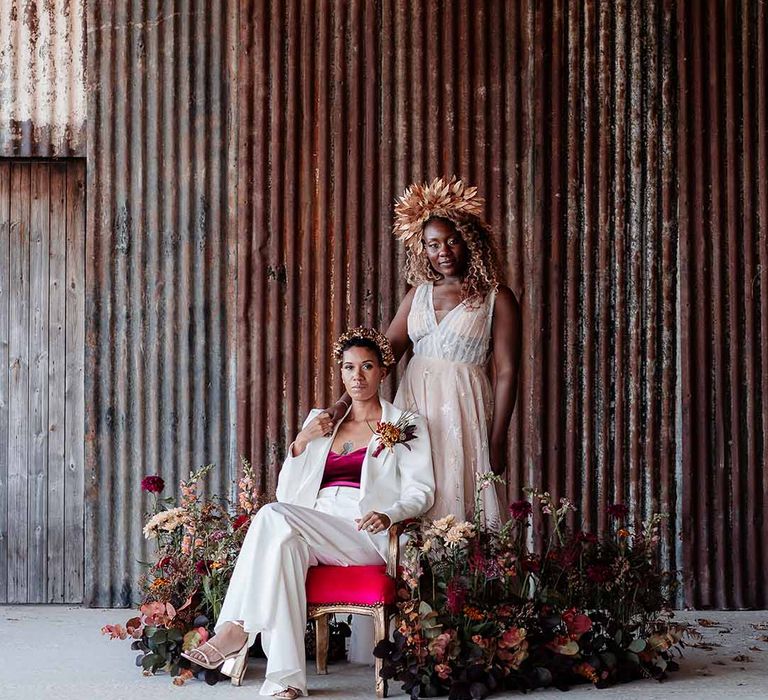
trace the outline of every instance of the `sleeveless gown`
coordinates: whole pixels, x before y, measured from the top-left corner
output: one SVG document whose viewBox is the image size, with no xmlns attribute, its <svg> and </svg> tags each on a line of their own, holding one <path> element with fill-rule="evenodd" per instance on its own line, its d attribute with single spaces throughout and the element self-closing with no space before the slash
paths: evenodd
<svg viewBox="0 0 768 700">
<path fill-rule="evenodd" d="M 414 350 L 393 402 L 400 408 L 413 410 L 426 418 L 429 427 L 436 484 L 435 503 L 425 517 L 436 519 L 452 514 L 461 519 L 469 518 L 474 510 L 476 474 L 490 472 L 489 439 L 493 407 L 492 389 L 487 369 L 490 352 L 492 319 L 496 292 L 491 290 L 482 302 L 471 307 L 461 302 L 438 321 L 433 302 L 433 286 L 431 282 L 417 286 L 408 318 L 408 332 Z M 481 492 L 486 524 L 498 527 L 503 520 L 503 490 L 492 485 Z"/>
</svg>

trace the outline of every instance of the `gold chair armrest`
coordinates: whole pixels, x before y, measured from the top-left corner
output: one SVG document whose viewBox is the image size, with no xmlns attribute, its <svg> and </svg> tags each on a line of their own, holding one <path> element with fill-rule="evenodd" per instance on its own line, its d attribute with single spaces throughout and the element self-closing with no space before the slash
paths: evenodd
<svg viewBox="0 0 768 700">
<path fill-rule="evenodd" d="M 400 547 L 399 538 L 409 524 L 416 522 L 414 518 L 396 523 L 390 527 L 389 532 L 388 548 L 387 567 L 386 571 L 387 575 L 393 578 L 397 578 L 398 571 Z"/>
</svg>

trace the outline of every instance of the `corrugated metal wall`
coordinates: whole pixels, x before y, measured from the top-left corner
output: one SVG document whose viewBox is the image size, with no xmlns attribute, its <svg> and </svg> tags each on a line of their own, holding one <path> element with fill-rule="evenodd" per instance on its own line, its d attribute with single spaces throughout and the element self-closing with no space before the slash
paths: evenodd
<svg viewBox="0 0 768 700">
<path fill-rule="evenodd" d="M 200 0 L 88 4 L 88 181 L 86 389 L 87 536 L 86 599 L 93 604 L 123 604 L 130 599 L 142 556 L 140 476 L 156 470 L 173 482 L 192 464 L 221 463 L 216 490 L 226 490 L 240 452 L 255 461 L 269 490 L 287 441 L 310 405 L 325 404 L 340 386 L 327 354 L 330 340 L 352 322 L 387 324 L 403 294 L 402 253 L 389 237 L 393 200 L 409 182 L 455 173 L 476 183 L 488 199 L 487 215 L 502 240 L 509 284 L 522 300 L 525 330 L 521 386 L 510 438 L 512 494 L 527 482 L 574 496 L 591 526 L 605 524 L 604 503 L 618 498 L 634 504 L 636 518 L 658 508 L 671 514 L 663 539 L 667 562 L 686 569 L 685 603 L 707 606 L 764 606 L 768 576 L 765 461 L 768 293 L 766 227 L 766 12 L 764 3 L 666 0 L 471 2 L 370 0 L 231 0 L 212 9 Z M 16 128 L 7 119 L 0 124 L 3 153 L 21 154 Z M 0 0 L 14 11 L 15 33 L 24 32 L 20 3 Z M 20 73 L 1 68 L 0 86 Z"/>
<path fill-rule="evenodd" d="M 49 0 L 40 3 L 21 0 L 0 0 L 0 156 L 50 157 L 85 156 L 86 148 L 85 128 L 86 122 L 85 70 L 86 39 L 85 26 L 85 0 Z"/>
<path fill-rule="evenodd" d="M 711 2 L 685 4 L 678 7 L 680 120 L 678 126 L 679 154 L 682 323 L 684 354 L 682 359 L 683 419 L 684 540 L 686 571 L 686 601 L 689 605 L 720 607 L 768 607 L 768 475 L 766 471 L 768 428 L 768 106 L 765 95 L 768 88 L 768 11 L 764 2 Z"/>
<path fill-rule="evenodd" d="M 675 19 L 673 3 L 560 3 L 314 2 L 246 2 L 241 12 L 240 113 L 240 209 L 239 449 L 262 465 L 270 488 L 285 446 L 309 406 L 326 404 L 340 385 L 328 358 L 329 343 L 344 327 L 361 321 L 386 326 L 405 290 L 399 273 L 401 253 L 390 236 L 393 200 L 409 182 L 455 173 L 477 184 L 488 199 L 487 215 L 503 242 L 510 286 L 522 301 L 525 332 L 520 392 L 511 433 L 510 493 L 518 495 L 523 484 L 535 484 L 575 498 L 590 527 L 605 526 L 604 504 L 616 500 L 631 502 L 638 518 L 658 509 L 671 513 L 664 541 L 667 560 L 676 567 L 679 497 L 676 476 L 677 248 L 675 174 Z"/>
<path fill-rule="evenodd" d="M 88 3 L 88 191 L 86 385 L 86 527 L 87 531 L 86 600 L 93 605 L 127 605 L 133 595 L 147 546 L 141 534 L 142 516 L 149 503 L 138 486 L 144 473 L 160 473 L 171 487 L 193 467 L 212 461 L 220 465 L 214 478 L 215 491 L 227 493 L 237 460 L 235 445 L 235 207 L 234 62 L 237 20 L 235 3 L 188 2 Z"/>
</svg>

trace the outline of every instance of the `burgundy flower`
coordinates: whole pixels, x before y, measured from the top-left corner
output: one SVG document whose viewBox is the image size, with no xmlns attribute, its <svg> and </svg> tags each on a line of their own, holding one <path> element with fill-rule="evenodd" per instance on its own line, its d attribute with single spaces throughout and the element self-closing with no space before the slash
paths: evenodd
<svg viewBox="0 0 768 700">
<path fill-rule="evenodd" d="M 595 583 L 606 583 L 613 578 L 613 572 L 609 566 L 602 564 L 596 564 L 587 567 L 586 573 L 588 578 Z"/>
<path fill-rule="evenodd" d="M 577 541 L 587 544 L 595 544 L 599 541 L 596 535 L 592 533 L 581 531 L 577 533 Z"/>
<path fill-rule="evenodd" d="M 485 574 L 487 570 L 487 562 L 484 554 L 478 542 L 475 540 L 472 550 L 472 552 L 469 558 L 469 566 L 471 571 L 478 571 Z"/>
<path fill-rule="evenodd" d="M 566 569 L 572 568 L 576 563 L 578 561 L 580 552 L 578 547 L 572 545 L 563 550 L 561 556 L 561 565 Z"/>
<path fill-rule="evenodd" d="M 449 583 L 446 590 L 447 604 L 448 611 L 455 616 L 463 610 L 466 596 L 466 589 L 463 583 L 459 577 L 454 577 Z"/>
<path fill-rule="evenodd" d="M 209 562 L 202 560 L 198 560 L 195 564 L 195 572 L 201 576 L 210 574 Z"/>
<path fill-rule="evenodd" d="M 520 560 L 521 567 L 524 572 L 529 572 L 538 573 L 541 568 L 541 564 L 540 560 L 538 556 L 534 554 L 529 554 Z"/>
<path fill-rule="evenodd" d="M 615 519 L 621 519 L 626 518 L 629 513 L 629 508 L 625 505 L 621 503 L 615 503 L 607 507 L 607 512 L 609 516 Z"/>
<path fill-rule="evenodd" d="M 164 489 L 164 480 L 160 476 L 152 475 L 148 475 L 143 478 L 141 482 L 141 489 L 150 493 L 158 493 Z"/>
<path fill-rule="evenodd" d="M 513 519 L 520 521 L 526 520 L 532 514 L 532 506 L 530 502 L 524 499 L 513 501 L 509 508 L 510 513 Z"/>
<path fill-rule="evenodd" d="M 233 530 L 237 530 L 250 521 L 250 516 L 246 514 L 241 514 L 236 517 L 233 521 Z"/>
</svg>

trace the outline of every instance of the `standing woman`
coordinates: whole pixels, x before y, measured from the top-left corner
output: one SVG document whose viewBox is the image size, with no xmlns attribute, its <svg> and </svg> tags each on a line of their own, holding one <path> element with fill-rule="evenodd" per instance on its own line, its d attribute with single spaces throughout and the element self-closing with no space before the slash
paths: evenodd
<svg viewBox="0 0 768 700">
<path fill-rule="evenodd" d="M 468 517 L 474 509 L 476 474 L 490 472 L 504 476 L 507 469 L 507 434 L 516 398 L 521 341 L 520 307 L 512 291 L 503 284 L 492 233 L 482 218 L 483 201 L 475 189 L 458 180 L 435 179 L 431 184 L 409 186 L 395 208 L 394 234 L 406 247 L 405 278 L 413 288 L 407 293 L 387 331 L 397 361 L 412 347 L 413 353 L 393 402 L 399 407 L 413 409 L 428 420 L 436 485 L 435 503 L 426 516 L 436 519 L 451 513 L 460 518 Z M 492 525 L 503 520 L 503 494 L 491 486 L 482 492 L 485 521 Z M 348 399 L 344 395 L 332 410 L 334 419 L 339 418 Z"/>
</svg>

